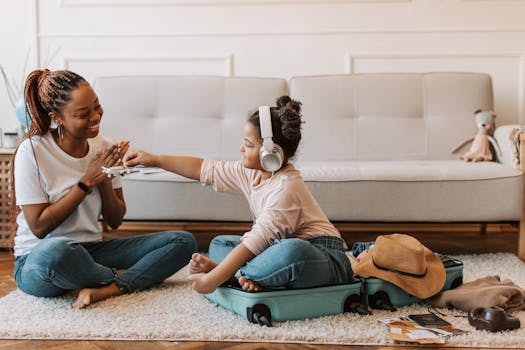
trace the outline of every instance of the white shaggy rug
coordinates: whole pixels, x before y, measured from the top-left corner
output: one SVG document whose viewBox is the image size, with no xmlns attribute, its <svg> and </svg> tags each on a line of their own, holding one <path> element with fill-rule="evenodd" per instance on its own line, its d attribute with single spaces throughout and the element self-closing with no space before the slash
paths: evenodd
<svg viewBox="0 0 525 350">
<path fill-rule="evenodd" d="M 143 292 L 109 299 L 81 311 L 70 307 L 74 297 L 44 298 L 32 297 L 17 290 L 0 299 L 0 338 L 49 339 L 158 340 L 234 341 L 315 343 L 322 344 L 357 344 L 380 345 L 393 344 L 389 337 L 387 327 L 377 321 L 377 318 L 427 312 L 427 308 L 422 306 L 405 307 L 394 313 L 375 310 L 372 315 L 343 314 L 315 319 L 277 323 L 271 328 L 255 325 L 236 315 L 214 305 L 192 290 L 183 280 L 188 271 L 184 269 L 161 285 Z M 465 263 L 464 282 L 485 276 L 498 274 L 503 278 L 508 278 L 525 289 L 525 264 L 511 253 L 492 254 L 456 256 Z M 466 318 L 448 316 L 444 317 L 455 326 L 470 333 L 448 338 L 446 346 L 477 347 L 525 347 L 525 311 L 513 314 L 521 319 L 522 328 L 513 331 L 494 333 L 479 331 L 470 326 Z"/>
</svg>

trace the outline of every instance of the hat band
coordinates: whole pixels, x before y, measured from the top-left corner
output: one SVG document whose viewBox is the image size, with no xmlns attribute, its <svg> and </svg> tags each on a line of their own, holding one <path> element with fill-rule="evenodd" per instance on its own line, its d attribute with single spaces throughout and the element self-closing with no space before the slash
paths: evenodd
<svg viewBox="0 0 525 350">
<path fill-rule="evenodd" d="M 426 271 L 422 274 L 415 274 L 398 270 L 383 267 L 377 264 L 372 257 L 372 261 L 375 267 L 381 270 L 392 272 L 410 277 L 421 278 L 425 276 L 427 272 L 427 269 L 424 270 Z"/>
</svg>

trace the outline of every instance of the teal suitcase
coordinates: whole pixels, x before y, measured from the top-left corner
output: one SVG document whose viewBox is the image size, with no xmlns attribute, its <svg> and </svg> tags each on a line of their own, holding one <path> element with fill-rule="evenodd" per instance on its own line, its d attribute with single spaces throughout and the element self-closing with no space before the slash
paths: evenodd
<svg viewBox="0 0 525 350">
<path fill-rule="evenodd" d="M 407 293 L 397 286 L 386 281 L 375 278 L 365 278 L 364 280 L 367 297 L 367 303 L 371 308 L 395 311 L 397 307 L 418 303 L 423 300 Z M 438 254 L 444 265 L 446 272 L 446 281 L 444 286 L 441 291 L 450 290 L 462 285 L 463 281 L 463 262 L 457 259 L 450 258 L 450 257 Z"/>
<path fill-rule="evenodd" d="M 363 314 L 368 314 L 368 307 L 360 300 L 364 295 L 361 281 L 356 279 L 354 283 L 321 287 L 298 289 L 289 289 L 254 292 L 247 292 L 237 287 L 231 286 L 222 286 L 216 289 L 213 293 L 204 295 L 205 298 L 245 318 L 250 322 L 262 325 L 271 326 L 273 321 L 282 321 L 302 319 L 339 314 L 345 312 L 357 312 Z"/>
<path fill-rule="evenodd" d="M 273 321 L 280 321 L 294 320 L 332 315 L 348 312 L 356 312 L 360 314 L 369 314 L 368 307 L 395 311 L 395 307 L 419 303 L 421 299 L 408 294 L 398 287 L 388 282 L 375 278 L 356 278 L 353 283 L 347 284 L 321 287 L 298 289 L 289 289 L 254 292 L 247 292 L 238 287 L 231 285 L 220 286 L 213 293 L 204 295 L 205 298 L 245 318 L 250 322 L 262 325 L 271 326 Z M 463 283 L 463 263 L 459 260 L 440 255 L 446 270 L 446 282 L 442 290 L 454 289 Z"/>
</svg>

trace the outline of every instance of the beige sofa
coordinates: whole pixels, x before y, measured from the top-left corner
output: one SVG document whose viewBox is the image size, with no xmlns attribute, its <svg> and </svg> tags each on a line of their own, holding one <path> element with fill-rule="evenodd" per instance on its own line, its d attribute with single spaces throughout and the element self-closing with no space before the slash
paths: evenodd
<svg viewBox="0 0 525 350">
<path fill-rule="evenodd" d="M 523 177 L 521 171 L 514 169 L 509 135 L 515 126 L 500 126 L 495 134 L 503 154 L 499 162 L 468 163 L 456 160 L 451 151 L 455 146 L 477 132 L 473 114 L 476 109 L 493 109 L 492 79 L 487 74 L 468 73 L 386 74 L 308 76 L 285 79 L 192 76 L 103 77 L 96 81 L 95 87 L 105 111 L 102 133 L 115 140 L 130 139 L 134 147 L 154 152 L 184 154 L 221 159 L 238 159 L 244 121 L 257 105 L 271 104 L 277 96 L 288 94 L 304 103 L 304 134 L 295 163 L 319 203 L 331 220 L 347 222 L 520 222 L 523 218 Z M 130 174 L 124 177 L 124 190 L 128 207 L 126 220 L 158 220 L 251 221 L 252 217 L 243 197 L 218 193 L 197 183 L 168 172 Z M 524 237 L 520 234 L 520 257 L 525 258 Z"/>
</svg>

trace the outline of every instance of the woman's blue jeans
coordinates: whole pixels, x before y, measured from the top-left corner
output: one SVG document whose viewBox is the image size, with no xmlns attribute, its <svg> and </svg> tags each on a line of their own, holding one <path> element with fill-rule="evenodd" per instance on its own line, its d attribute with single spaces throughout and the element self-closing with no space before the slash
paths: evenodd
<svg viewBox="0 0 525 350">
<path fill-rule="evenodd" d="M 17 257 L 15 264 L 14 275 L 18 288 L 28 294 L 43 297 L 57 296 L 74 289 L 100 287 L 114 282 L 125 294 L 144 289 L 163 280 L 176 272 L 188 263 L 192 254 L 198 249 L 195 239 L 191 233 L 183 231 L 166 231 L 125 238 L 120 238 L 100 241 L 79 243 L 70 238 L 60 237 L 45 239 L 27 255 Z M 116 269 L 122 269 L 126 271 L 116 275 Z"/>
<path fill-rule="evenodd" d="M 344 251 L 344 242 L 341 238 L 329 236 L 322 236 L 307 240 L 297 238 L 277 240 L 272 245 L 241 267 L 237 276 L 243 276 L 265 288 L 302 288 L 351 283 L 353 274 L 349 260 Z M 228 235 L 214 237 L 209 246 L 209 255 L 212 260 L 219 263 L 240 243 L 240 236 Z"/>
</svg>

